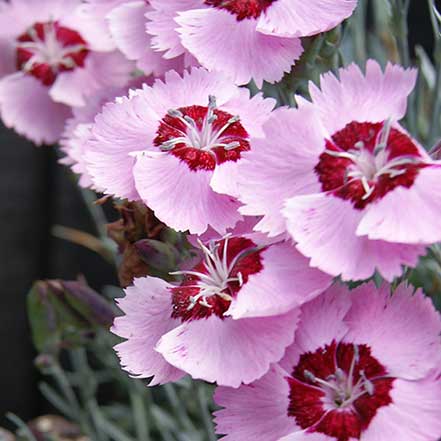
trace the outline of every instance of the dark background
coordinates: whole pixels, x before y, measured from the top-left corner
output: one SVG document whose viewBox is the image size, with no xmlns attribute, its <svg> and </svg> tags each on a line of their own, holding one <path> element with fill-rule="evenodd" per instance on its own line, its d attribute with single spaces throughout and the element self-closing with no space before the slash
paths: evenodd
<svg viewBox="0 0 441 441">
<path fill-rule="evenodd" d="M 34 356 L 26 317 L 25 296 L 33 281 L 37 279 L 52 278 L 74 279 L 80 273 L 84 274 L 91 285 L 97 289 L 113 280 L 113 271 L 101 258 L 86 250 L 51 236 L 51 227 L 57 224 L 94 232 L 93 225 L 76 186 L 64 167 L 57 164 L 56 152 L 48 147 L 36 148 L 12 132 L 0 127 L 0 330 L 0 426 L 4 423 L 3 415 L 10 410 L 25 420 L 35 417 L 47 409 L 37 390 L 37 373 L 33 366 Z M 416 43 L 422 44 L 431 52 L 432 37 L 426 2 L 422 0 L 412 0 L 410 17 L 411 25 L 410 43 L 412 48 Z"/>
</svg>

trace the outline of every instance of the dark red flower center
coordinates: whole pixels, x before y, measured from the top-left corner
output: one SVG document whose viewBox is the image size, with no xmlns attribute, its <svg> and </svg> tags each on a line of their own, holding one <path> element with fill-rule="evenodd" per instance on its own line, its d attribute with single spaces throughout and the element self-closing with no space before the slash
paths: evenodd
<svg viewBox="0 0 441 441">
<path fill-rule="evenodd" d="M 254 18 L 255 19 L 259 18 L 262 13 L 264 13 L 269 6 L 277 0 L 205 0 L 205 4 L 219 9 L 223 9 L 228 11 L 236 16 L 238 21 L 246 19 Z"/>
<path fill-rule="evenodd" d="M 240 122 L 239 116 L 234 116 L 227 112 L 217 109 L 214 97 L 210 97 L 208 107 L 197 105 L 170 110 L 161 122 L 154 143 L 163 151 L 167 151 L 183 161 L 194 171 L 201 170 L 214 170 L 217 164 L 221 164 L 228 161 L 237 161 L 241 156 L 241 152 L 250 150 L 249 135 Z"/>
<path fill-rule="evenodd" d="M 207 318 L 214 314 L 223 319 L 225 313 L 229 308 L 231 301 L 237 294 L 243 285 L 247 282 L 250 275 L 260 272 L 263 267 L 260 249 L 251 240 L 241 237 L 226 238 L 220 241 L 212 242 L 207 245 L 201 245 L 204 256 L 204 260 L 190 271 L 183 271 L 175 273 L 186 275 L 180 286 L 172 289 L 173 318 L 179 318 L 183 321 L 187 321 Z"/>
<path fill-rule="evenodd" d="M 73 70 L 77 67 L 83 67 L 86 58 L 89 52 L 86 41 L 81 36 L 78 32 L 60 25 L 56 22 L 47 22 L 43 23 L 37 23 L 30 28 L 24 33 L 18 37 L 16 50 L 17 68 L 37 78 L 46 86 L 51 86 L 55 81 L 58 73 Z"/>
<path fill-rule="evenodd" d="M 346 200 L 350 200 L 356 209 L 363 209 L 369 204 L 384 197 L 387 193 L 400 186 L 410 188 L 413 184 L 421 168 L 426 166 L 416 145 L 408 135 L 390 126 L 390 122 L 378 123 L 367 123 L 351 122 L 345 128 L 333 135 L 331 139 L 326 141 L 326 147 L 320 158 L 315 170 L 322 185 L 322 190 Z"/>
<path fill-rule="evenodd" d="M 392 403 L 390 393 L 393 387 L 394 378 L 388 377 L 385 367 L 371 355 L 371 349 L 366 345 L 356 345 L 335 342 L 315 351 L 302 354 L 290 377 L 287 379 L 290 387 L 290 404 L 288 410 L 288 415 L 295 418 L 298 425 L 309 432 L 316 432 L 324 434 L 338 441 L 349 441 L 355 439 L 360 439 L 362 432 L 367 428 L 379 409 Z"/>
</svg>

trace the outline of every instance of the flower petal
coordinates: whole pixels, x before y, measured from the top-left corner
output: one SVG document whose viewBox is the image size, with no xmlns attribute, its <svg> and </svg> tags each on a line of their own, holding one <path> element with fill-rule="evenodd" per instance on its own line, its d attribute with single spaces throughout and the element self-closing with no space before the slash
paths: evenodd
<svg viewBox="0 0 441 441">
<path fill-rule="evenodd" d="M 371 239 L 412 244 L 431 244 L 441 241 L 441 166 L 437 165 L 421 169 L 413 184 L 410 188 L 398 187 L 388 193 L 380 200 L 370 206 L 361 220 L 356 232 L 357 235 L 366 235 Z"/>
<path fill-rule="evenodd" d="M 296 242 L 298 250 L 311 259 L 311 265 L 335 276 L 341 275 L 343 280 L 363 280 L 373 276 L 377 269 L 387 281 L 391 281 L 395 277 L 401 275 L 403 271 L 402 265 L 416 266 L 418 259 L 425 251 L 424 246 L 392 243 L 376 240 L 371 240 L 364 236 L 355 236 L 356 229 L 365 212 L 353 208 L 352 203 L 326 193 L 304 196 L 298 196 L 288 200 L 283 211 L 287 219 L 288 230 Z"/>
<path fill-rule="evenodd" d="M 190 374 L 195 379 L 202 379 L 209 382 L 216 382 L 220 385 L 232 387 L 239 387 L 241 383 L 251 383 L 264 375 L 270 369 L 270 364 L 276 362 L 283 356 L 285 349 L 293 340 L 298 318 L 298 311 L 294 310 L 285 315 L 268 318 L 261 318 L 234 320 L 230 318 L 221 319 L 215 315 L 208 318 L 184 323 L 161 338 L 156 349 L 165 357 L 168 362 Z"/>
<path fill-rule="evenodd" d="M 161 279 L 150 277 L 135 279 L 134 285 L 125 290 L 125 296 L 117 301 L 118 305 L 125 314 L 115 319 L 112 329 L 113 333 L 128 340 L 117 345 L 115 349 L 120 358 L 122 367 L 134 376 L 141 378 L 154 377 L 150 385 L 151 386 L 177 380 L 186 374 L 168 364 L 165 360 L 154 348 L 160 337 L 180 324 L 179 322 L 171 317 L 172 311 L 171 294 L 169 290 L 171 286 Z"/>
<path fill-rule="evenodd" d="M 236 84 L 246 84 L 254 79 L 258 87 L 262 86 L 264 80 L 271 82 L 279 81 L 299 57 L 303 51 L 300 40 L 296 38 L 284 38 L 265 35 L 256 31 L 256 20 L 249 19 L 238 22 L 234 16 L 226 10 L 210 9 L 189 10 L 180 13 L 176 20 L 180 27 L 178 31 L 181 37 L 182 45 L 205 67 L 210 70 L 218 70 L 224 72 L 233 78 Z"/>
<path fill-rule="evenodd" d="M 209 185 L 213 172 L 202 170 L 192 171 L 187 164 L 171 154 L 151 152 L 138 156 L 134 170 L 136 187 L 141 197 L 150 208 L 154 210 L 155 214 L 159 219 L 178 231 L 184 231 L 188 230 L 192 233 L 201 234 L 210 226 L 221 234 L 225 233 L 226 229 L 235 225 L 242 218 L 237 210 L 239 203 L 231 197 L 214 192 Z"/>
<path fill-rule="evenodd" d="M 372 349 L 372 353 L 381 363 L 385 365 L 391 376 L 414 380 L 423 378 L 431 370 L 438 366 L 441 360 L 440 353 L 440 347 L 441 319 L 430 299 L 424 296 L 422 292 L 417 292 L 414 296 L 412 287 L 401 286 L 390 296 L 390 289 L 388 285 L 383 286 L 378 294 L 373 283 L 358 288 L 351 293 L 352 307 L 345 320 L 350 330 L 345 339 L 349 342 L 369 344 Z"/>
<path fill-rule="evenodd" d="M 332 282 L 332 277 L 309 266 L 309 261 L 290 244 L 286 242 L 272 245 L 261 253 L 263 268 L 260 272 L 249 276 L 248 280 L 240 290 L 237 297 L 233 301 L 227 313 L 235 319 L 247 317 L 261 317 L 282 314 L 310 300 L 324 291 Z"/>
<path fill-rule="evenodd" d="M 216 404 L 225 408 L 215 413 L 216 430 L 217 434 L 225 434 L 224 441 L 278 441 L 280 437 L 293 431 L 298 430 L 295 421 L 292 417 L 288 417 L 287 410 L 289 406 L 289 387 L 286 378 L 288 374 L 277 365 L 273 365 L 265 376 L 251 385 L 243 385 L 236 389 L 221 387 L 217 388 L 214 397 Z"/>
<path fill-rule="evenodd" d="M 57 142 L 60 138 L 64 128 L 65 121 L 71 116 L 71 112 L 70 108 L 62 104 L 56 103 L 51 99 L 48 93 L 48 88 L 44 86 L 41 82 L 32 76 L 19 72 L 5 77 L 0 80 L 0 106 L 1 118 L 6 126 L 12 128 L 37 144 L 52 144 Z"/>
</svg>

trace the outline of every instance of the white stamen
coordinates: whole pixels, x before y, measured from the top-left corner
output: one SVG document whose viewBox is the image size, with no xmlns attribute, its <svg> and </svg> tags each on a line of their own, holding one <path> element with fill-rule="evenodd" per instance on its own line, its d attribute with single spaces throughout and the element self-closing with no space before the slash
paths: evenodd
<svg viewBox="0 0 441 441">
<path fill-rule="evenodd" d="M 17 42 L 17 47 L 32 52 L 31 58 L 23 65 L 22 69 L 27 72 L 31 71 L 35 64 L 48 64 L 55 74 L 59 71 L 60 66 L 70 69 L 77 66 L 75 59 L 70 56 L 88 49 L 84 44 L 79 44 L 64 46 L 58 41 L 56 30 L 54 22 L 44 23 L 43 31 L 44 33 L 44 39 L 40 38 L 35 28 L 30 28 L 27 33 L 33 41 L 21 42 Z"/>
<path fill-rule="evenodd" d="M 161 145 L 160 149 L 164 151 L 170 151 L 178 144 L 182 143 L 187 146 L 209 152 L 215 156 L 213 149 L 218 148 L 223 148 L 226 150 L 233 150 L 240 147 L 241 143 L 237 141 L 223 142 L 226 130 L 232 125 L 241 120 L 238 115 L 231 117 L 224 126 L 217 130 L 213 126 L 218 119 L 218 115 L 215 112 L 217 105 L 215 96 L 209 94 L 208 101 L 208 108 L 207 113 L 202 123 L 202 127 L 198 126 L 193 118 L 184 114 L 178 109 L 170 109 L 166 114 L 181 121 L 185 126 L 187 130 L 182 132 L 182 136 L 168 140 Z"/>
<path fill-rule="evenodd" d="M 211 242 L 207 246 L 198 240 L 199 245 L 204 254 L 204 265 L 207 272 L 205 273 L 187 270 L 171 272 L 170 275 L 180 275 L 193 276 L 197 278 L 194 285 L 186 285 L 186 287 L 199 288 L 198 294 L 190 298 L 189 310 L 193 309 L 197 304 L 210 308 L 213 308 L 208 302 L 209 297 L 217 296 L 227 301 L 232 301 L 233 297 L 228 292 L 230 283 L 237 282 L 241 287 L 243 284 L 243 275 L 239 271 L 236 277 L 230 277 L 231 273 L 238 261 L 249 249 L 243 251 L 233 258 L 228 265 L 228 244 L 230 235 L 224 236 L 224 242 L 221 256 L 219 253 L 219 243 Z"/>
<path fill-rule="evenodd" d="M 324 149 L 324 153 L 334 157 L 347 159 L 353 162 L 346 168 L 344 179 L 345 184 L 359 180 L 363 188 L 364 192 L 361 200 L 366 200 L 370 198 L 374 192 L 377 181 L 382 176 L 386 175 L 391 179 L 406 174 L 407 170 L 406 165 L 419 164 L 422 162 L 421 157 L 414 155 L 405 155 L 389 160 L 387 147 L 393 124 L 393 120 L 389 119 L 384 122 L 382 130 L 378 134 L 377 141 L 373 153 L 366 149 L 365 143 L 362 140 L 355 143 L 353 149 L 346 151 L 341 150 L 337 151 L 328 149 Z"/>
<path fill-rule="evenodd" d="M 357 400 L 365 394 L 372 396 L 375 394 L 375 385 L 366 375 L 364 370 L 360 369 L 358 371 L 359 381 L 354 385 L 354 378 L 357 372 L 357 366 L 361 362 L 360 353 L 360 347 L 354 343 L 353 348 L 353 356 L 349 370 L 347 373 L 337 366 L 335 373 L 329 376 L 324 380 L 318 377 L 308 370 L 303 371 L 305 379 L 312 383 L 317 387 L 321 389 L 325 392 L 325 400 L 331 400 L 331 405 L 341 409 L 348 408 Z"/>
</svg>

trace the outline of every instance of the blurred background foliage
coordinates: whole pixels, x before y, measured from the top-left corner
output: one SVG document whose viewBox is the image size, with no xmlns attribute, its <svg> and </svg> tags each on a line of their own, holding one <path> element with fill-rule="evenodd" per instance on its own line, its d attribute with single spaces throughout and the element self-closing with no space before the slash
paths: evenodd
<svg viewBox="0 0 441 441">
<path fill-rule="evenodd" d="M 54 279 L 35 282 L 27 297 L 28 318 L 35 351 L 35 367 L 40 373 L 38 388 L 46 403 L 44 407 L 52 413 L 29 421 L 18 412 L 7 414 L 8 421 L 4 423 L 12 432 L 0 431 L 0 441 L 24 440 L 29 441 L 216 441 L 210 413 L 214 408 L 211 397 L 213 386 L 185 378 L 176 384 L 148 389 L 144 380 L 133 379 L 121 370 L 112 347 L 120 340 L 108 331 L 114 317 L 118 313 L 113 300 L 122 295 L 121 286 L 128 286 L 133 278 L 149 274 L 164 278 L 181 263 L 194 257 L 184 236 L 171 230 L 159 222 L 147 208 L 138 204 L 119 203 L 115 205 L 106 200 L 99 200 L 91 191 L 81 191 L 95 226 L 87 231 L 63 224 L 51 226 L 51 234 L 68 243 L 85 248 L 103 261 L 81 271 L 88 274 L 106 265 L 106 275 L 113 273 L 106 284 L 89 280 L 100 292 L 93 291 L 82 274 L 77 280 L 69 281 Z M 276 97 L 280 105 L 295 105 L 295 93 L 307 96 L 307 81 L 318 82 L 320 73 L 338 68 L 353 61 L 364 65 L 367 58 L 375 58 L 384 65 L 389 61 L 420 68 L 420 74 L 417 87 L 409 102 L 409 110 L 403 125 L 436 157 L 441 158 L 441 32 L 441 20 L 436 8 L 439 4 L 433 0 L 360 0 L 358 9 L 351 19 L 332 31 L 303 41 L 305 53 L 293 69 L 279 84 L 264 84 L 264 95 Z M 441 309 L 441 248 L 435 245 L 415 270 L 408 271 L 406 275 L 415 287 L 422 287 L 433 299 L 437 307 Z M 2 332 L 3 344 L 9 345 L 7 332 Z M 257 92 L 255 85 L 249 84 L 250 90 Z M 54 277 L 64 277 L 64 272 Z"/>
</svg>

